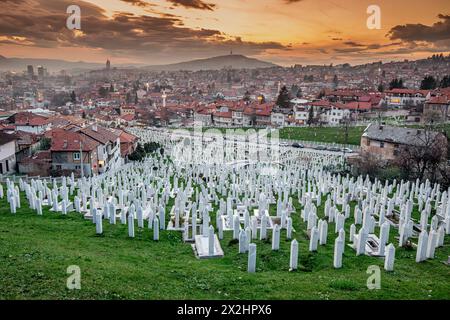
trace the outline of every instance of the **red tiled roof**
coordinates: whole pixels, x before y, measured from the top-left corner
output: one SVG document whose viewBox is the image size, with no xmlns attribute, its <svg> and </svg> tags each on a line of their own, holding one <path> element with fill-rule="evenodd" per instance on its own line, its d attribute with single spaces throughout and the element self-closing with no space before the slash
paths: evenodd
<svg viewBox="0 0 450 320">
<path fill-rule="evenodd" d="M 101 144 L 87 136 L 77 132 L 66 131 L 62 129 L 55 129 L 50 131 L 45 134 L 46 136 L 51 138 L 51 152 L 78 151 L 80 150 L 80 141 L 82 150 L 88 152 L 93 150 Z"/>
<path fill-rule="evenodd" d="M 428 104 L 442 104 L 446 105 L 450 104 L 450 97 L 449 97 L 445 95 L 441 95 L 441 96 L 432 97 L 427 103 Z"/>
<path fill-rule="evenodd" d="M 425 96 L 431 91 L 429 90 L 424 90 L 406 89 L 402 89 L 396 88 L 394 89 L 385 91 L 385 93 L 396 94 L 416 94 L 418 93 Z"/>
<path fill-rule="evenodd" d="M 121 120 L 122 119 L 126 121 L 133 121 L 135 119 L 135 115 L 131 114 L 129 114 L 127 115 L 121 116 Z"/>
<path fill-rule="evenodd" d="M 14 120 L 14 124 L 20 126 L 42 126 L 48 123 L 48 119 L 42 116 L 37 115 L 30 112 L 22 112 L 18 113 L 13 116 Z"/>
</svg>

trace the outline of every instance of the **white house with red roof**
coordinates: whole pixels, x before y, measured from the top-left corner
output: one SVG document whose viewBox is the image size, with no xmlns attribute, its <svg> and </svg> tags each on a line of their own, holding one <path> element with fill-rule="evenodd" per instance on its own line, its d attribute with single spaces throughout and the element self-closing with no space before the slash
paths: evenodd
<svg viewBox="0 0 450 320">
<path fill-rule="evenodd" d="M 431 90 L 401 89 L 394 89 L 385 91 L 386 99 L 388 106 L 395 107 L 401 107 L 411 105 L 415 106 L 424 103 L 431 98 Z"/>
</svg>

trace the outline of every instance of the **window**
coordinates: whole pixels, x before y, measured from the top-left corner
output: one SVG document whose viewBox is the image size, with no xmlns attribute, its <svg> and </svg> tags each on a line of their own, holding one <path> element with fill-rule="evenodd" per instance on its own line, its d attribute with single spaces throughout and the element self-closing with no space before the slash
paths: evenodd
<svg viewBox="0 0 450 320">
<path fill-rule="evenodd" d="M 81 156 L 80 158 L 80 153 L 79 152 L 75 152 L 74 154 L 73 152 L 73 160 L 80 160 Z"/>
<path fill-rule="evenodd" d="M 380 148 L 384 148 L 384 142 L 380 142 Z"/>
</svg>

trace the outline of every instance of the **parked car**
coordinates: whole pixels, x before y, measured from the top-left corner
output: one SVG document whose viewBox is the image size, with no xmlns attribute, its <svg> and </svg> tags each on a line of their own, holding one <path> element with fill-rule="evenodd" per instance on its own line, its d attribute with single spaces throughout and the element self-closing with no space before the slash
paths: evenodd
<svg viewBox="0 0 450 320">
<path fill-rule="evenodd" d="M 294 143 L 293 142 L 292 147 L 297 148 L 304 148 L 304 145 L 298 143 Z"/>
<path fill-rule="evenodd" d="M 322 145 L 318 145 L 316 146 L 312 149 L 319 150 L 326 150 L 327 149 L 326 146 Z"/>
<path fill-rule="evenodd" d="M 351 149 L 349 148 L 345 148 L 341 150 L 345 153 L 351 153 L 355 152 Z"/>
<path fill-rule="evenodd" d="M 336 147 L 331 147 L 327 148 L 327 150 L 335 152 L 339 152 L 342 150 L 340 148 Z"/>
</svg>

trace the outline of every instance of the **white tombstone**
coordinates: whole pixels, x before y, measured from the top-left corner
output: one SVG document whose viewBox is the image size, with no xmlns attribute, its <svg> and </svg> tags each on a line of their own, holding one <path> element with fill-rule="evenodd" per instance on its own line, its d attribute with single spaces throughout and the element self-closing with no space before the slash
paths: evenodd
<svg viewBox="0 0 450 320">
<path fill-rule="evenodd" d="M 128 231 L 129 237 L 134 238 L 135 236 L 134 222 L 134 218 L 133 214 L 129 214 L 128 217 Z"/>
<path fill-rule="evenodd" d="M 43 215 L 42 208 L 42 202 L 38 197 L 36 200 L 35 208 L 36 206 L 37 214 L 39 215 Z"/>
<path fill-rule="evenodd" d="M 384 265 L 384 269 L 387 271 L 392 271 L 394 270 L 395 254 L 395 248 L 393 244 L 391 242 L 386 248 L 386 252 Z"/>
<path fill-rule="evenodd" d="M 258 231 L 257 224 L 257 220 L 256 216 L 252 216 L 251 219 L 251 230 L 252 232 L 251 239 L 255 240 L 258 238 L 257 229 Z"/>
<path fill-rule="evenodd" d="M 437 243 L 438 238 L 438 234 L 436 230 L 431 230 L 428 238 L 427 249 L 426 258 L 429 259 L 434 259 L 435 254 L 435 250 Z"/>
<path fill-rule="evenodd" d="M 97 211 L 98 210 L 94 209 L 94 213 L 96 218 L 96 233 L 100 235 L 101 234 L 103 233 L 103 227 L 102 223 L 103 221 L 102 217 L 102 213 L 97 213 Z"/>
<path fill-rule="evenodd" d="M 267 221 L 268 217 L 265 215 L 263 215 L 261 219 L 260 237 L 260 240 L 265 240 L 267 237 Z"/>
<path fill-rule="evenodd" d="M 356 225 L 354 224 L 353 223 L 350 227 L 349 238 L 349 242 L 352 243 L 354 242 L 354 238 L 356 233 Z"/>
<path fill-rule="evenodd" d="M 209 227 L 208 240 L 208 250 L 209 256 L 214 256 L 215 250 L 215 235 L 213 226 L 212 225 Z"/>
<path fill-rule="evenodd" d="M 379 246 L 378 255 L 383 256 L 385 253 L 385 247 L 389 240 L 389 235 L 390 225 L 388 221 L 385 221 L 382 225 L 380 229 Z"/>
<path fill-rule="evenodd" d="M 438 229 L 437 234 L 438 232 L 438 236 L 437 243 L 436 247 L 440 247 L 444 246 L 445 236 L 445 230 L 443 225 L 441 225 Z"/>
<path fill-rule="evenodd" d="M 359 232 L 358 236 L 358 240 L 356 244 L 356 255 L 358 256 L 364 254 L 365 254 L 365 250 L 368 233 L 366 229 L 363 227 L 362 227 Z"/>
<path fill-rule="evenodd" d="M 63 215 L 67 215 L 67 205 L 66 200 L 62 200 L 62 213 Z"/>
<path fill-rule="evenodd" d="M 417 249 L 416 256 L 416 262 L 418 263 L 426 260 L 427 256 L 428 235 L 428 234 L 426 230 L 423 230 L 420 234 L 419 236 Z"/>
<path fill-rule="evenodd" d="M 14 196 L 11 196 L 10 199 L 9 204 L 10 202 L 10 211 L 12 214 L 16 214 L 16 200 Z"/>
<path fill-rule="evenodd" d="M 219 219 L 217 221 L 218 235 L 218 237 L 221 241 L 223 238 L 223 221 L 221 217 L 219 217 Z"/>
<path fill-rule="evenodd" d="M 321 220 L 321 221 L 319 224 L 319 241 L 320 245 L 326 245 L 327 241 L 328 231 L 328 224 L 326 220 Z"/>
<path fill-rule="evenodd" d="M 248 263 L 248 271 L 249 273 L 253 273 L 256 272 L 256 244 L 252 243 L 250 244 L 249 244 Z"/>
<path fill-rule="evenodd" d="M 319 238 L 319 232 L 317 227 L 313 227 L 310 232 L 311 232 L 309 247 L 309 251 L 314 252 L 312 251 L 317 251 L 318 242 Z"/>
<path fill-rule="evenodd" d="M 158 216 L 155 216 L 154 220 L 153 218 L 153 240 L 155 241 L 159 241 L 159 231 L 160 229 L 159 224 L 160 224 Z"/>
<path fill-rule="evenodd" d="M 298 266 L 298 243 L 296 239 L 295 239 L 291 242 L 290 261 L 290 271 L 297 270 Z"/>
<path fill-rule="evenodd" d="M 247 250 L 247 233 L 243 230 L 241 228 L 239 235 L 239 253 L 245 253 Z"/>
<path fill-rule="evenodd" d="M 293 231 L 292 222 L 293 224 L 292 219 L 293 218 L 289 217 L 288 216 L 286 225 L 287 229 L 286 236 L 287 240 L 293 239 L 292 238 L 292 229 Z"/>
<path fill-rule="evenodd" d="M 240 229 L 240 223 L 239 216 L 235 215 L 233 217 L 233 239 L 236 240 L 239 238 Z"/>
<path fill-rule="evenodd" d="M 338 236 L 335 240 L 334 254 L 333 263 L 334 268 L 338 268 L 337 269 L 342 267 L 342 258 L 344 250 L 344 240 L 340 237 L 342 236 Z"/>
<path fill-rule="evenodd" d="M 272 250 L 276 251 L 279 250 L 280 244 L 280 226 L 277 224 L 276 224 L 273 229 L 272 234 Z"/>
</svg>

